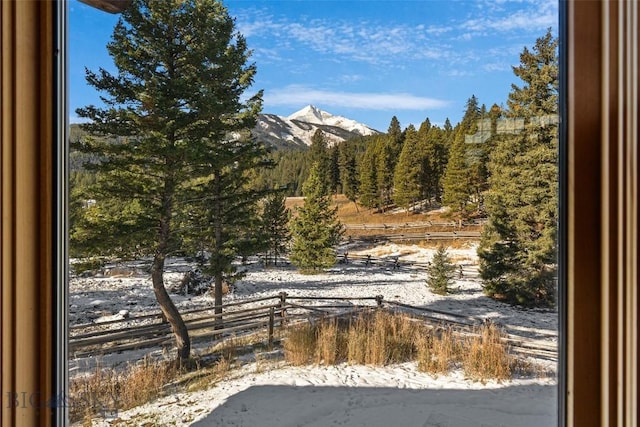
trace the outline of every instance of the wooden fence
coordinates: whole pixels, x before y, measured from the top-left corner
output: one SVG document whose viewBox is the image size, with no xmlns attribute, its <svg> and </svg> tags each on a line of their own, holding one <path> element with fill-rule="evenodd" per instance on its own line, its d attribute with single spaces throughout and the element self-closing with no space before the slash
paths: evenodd
<svg viewBox="0 0 640 427">
<path fill-rule="evenodd" d="M 216 306 L 182 312 L 192 343 L 208 341 L 213 342 L 223 340 L 232 335 L 263 331 L 269 344 L 273 344 L 275 327 L 281 327 L 289 322 L 309 321 L 320 317 L 358 314 L 362 309 L 385 308 L 409 314 L 426 324 L 435 327 L 447 326 L 453 328 L 460 334 L 474 335 L 478 326 L 487 323 L 485 319 L 437 310 L 426 307 L 416 307 L 396 301 L 386 300 L 380 295 L 368 297 L 323 297 L 293 296 L 282 292 L 276 295 L 222 305 L 223 314 L 214 314 Z M 69 350 L 71 357 L 78 358 L 159 346 L 172 346 L 174 340 L 168 323 L 163 323 L 159 315 L 144 315 L 121 320 L 99 323 L 70 326 Z M 515 353 L 557 360 L 557 347 L 544 340 L 558 335 L 555 331 L 534 329 L 515 325 L 499 325 L 506 333 L 504 340 Z"/>
<path fill-rule="evenodd" d="M 342 224 L 346 230 L 404 230 L 430 228 L 448 228 L 461 229 L 472 226 L 480 226 L 486 224 L 487 220 L 485 219 L 476 219 L 478 220 L 462 221 L 449 221 L 445 222 L 439 221 L 426 221 L 397 223 L 373 223 L 351 224 Z"/>
<path fill-rule="evenodd" d="M 399 233 L 391 234 L 387 233 L 381 234 L 372 234 L 352 236 L 348 235 L 342 240 L 351 241 L 375 242 L 394 241 L 420 241 L 443 240 L 456 240 L 460 239 L 475 240 L 479 239 L 481 236 L 481 231 L 474 231 L 460 230 L 458 231 L 434 231 L 414 233 Z"/>
</svg>

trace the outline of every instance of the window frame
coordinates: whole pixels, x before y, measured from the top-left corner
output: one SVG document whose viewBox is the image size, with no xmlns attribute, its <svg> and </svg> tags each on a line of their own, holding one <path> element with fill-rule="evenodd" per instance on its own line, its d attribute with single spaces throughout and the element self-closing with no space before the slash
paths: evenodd
<svg viewBox="0 0 640 427">
<path fill-rule="evenodd" d="M 638 275 L 638 149 L 638 2 L 560 0 L 561 79 L 561 106 L 560 199 L 561 203 L 560 244 L 561 321 L 560 330 L 559 426 L 637 425 Z M 2 102 L 0 161 L 0 220 L 1 340 L 2 426 L 37 426 L 67 425 L 63 399 L 48 407 L 42 397 L 64 395 L 66 380 L 66 285 L 66 120 L 65 88 L 67 3 L 63 1 L 11 0 L 0 3 L 1 45 L 0 95 Z M 9 408 L 11 401 L 21 404 L 16 408 Z"/>
</svg>

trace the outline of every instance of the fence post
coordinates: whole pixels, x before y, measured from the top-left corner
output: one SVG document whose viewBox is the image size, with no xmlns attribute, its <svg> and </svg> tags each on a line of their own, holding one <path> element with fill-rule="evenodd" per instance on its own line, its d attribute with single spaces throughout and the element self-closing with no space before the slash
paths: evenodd
<svg viewBox="0 0 640 427">
<path fill-rule="evenodd" d="M 269 349 L 272 349 L 273 343 L 274 330 L 275 312 L 274 307 L 271 307 L 269 313 L 268 337 L 268 341 Z"/>
<path fill-rule="evenodd" d="M 285 322 L 286 312 L 286 299 L 287 293 L 285 292 L 280 292 L 279 297 L 280 295 L 280 309 L 281 324 L 282 326 Z"/>
<path fill-rule="evenodd" d="M 383 295 L 378 295 L 374 297 L 377 303 L 377 307 L 380 308 L 382 307 L 383 299 L 384 298 Z"/>
</svg>

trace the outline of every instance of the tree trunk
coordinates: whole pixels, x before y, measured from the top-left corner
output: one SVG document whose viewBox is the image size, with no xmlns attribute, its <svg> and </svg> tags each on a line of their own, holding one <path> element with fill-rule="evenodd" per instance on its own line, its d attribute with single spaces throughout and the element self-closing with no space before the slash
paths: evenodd
<svg viewBox="0 0 640 427">
<path fill-rule="evenodd" d="M 214 279 L 215 284 L 214 291 L 215 303 L 215 307 L 214 314 L 222 314 L 222 302 L 223 304 L 222 297 L 222 292 L 223 278 L 221 273 L 216 273 Z M 223 320 L 221 315 L 215 319 L 215 329 L 223 329 Z"/>
<path fill-rule="evenodd" d="M 215 240 L 212 258 L 216 260 L 216 264 L 213 271 L 214 279 L 214 292 L 215 314 L 222 314 L 222 300 L 223 294 L 222 290 L 223 280 L 223 273 L 221 264 L 219 258 L 221 256 L 223 244 L 222 239 L 222 223 L 221 214 L 222 216 L 221 185 L 221 177 L 219 171 L 214 171 L 214 236 Z M 215 329 L 223 329 L 223 318 L 220 316 L 215 319 Z"/>
<path fill-rule="evenodd" d="M 190 354 L 190 341 L 187 328 L 179 312 L 167 292 L 163 282 L 164 268 L 166 255 L 169 249 L 168 245 L 170 234 L 170 223 L 172 211 L 172 195 L 173 187 L 167 182 L 165 189 L 164 199 L 160 221 L 160 226 L 158 238 L 158 242 L 151 269 L 151 274 L 154 293 L 164 317 L 169 323 L 176 338 L 177 354 L 177 364 L 181 367 L 188 361 Z"/>
<path fill-rule="evenodd" d="M 154 293 L 160 307 L 163 315 L 169 323 L 176 338 L 177 354 L 177 362 L 178 366 L 182 366 L 188 361 L 190 354 L 190 341 L 187 328 L 179 312 L 169 296 L 164 286 L 163 279 L 163 274 L 165 257 L 164 254 L 155 254 L 153 262 L 151 272 Z"/>
</svg>

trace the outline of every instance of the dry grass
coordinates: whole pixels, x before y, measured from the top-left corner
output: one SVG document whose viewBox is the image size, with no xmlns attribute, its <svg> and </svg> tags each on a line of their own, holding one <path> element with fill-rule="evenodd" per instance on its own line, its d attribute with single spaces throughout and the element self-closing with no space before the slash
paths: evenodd
<svg viewBox="0 0 640 427">
<path fill-rule="evenodd" d="M 491 379 L 504 380 L 511 378 L 514 371 L 534 373 L 536 368 L 509 355 L 508 346 L 502 342 L 500 329 L 492 325 L 481 326 L 471 336 L 463 337 L 449 328 L 431 329 L 407 316 L 378 310 L 371 312 L 364 312 L 353 319 L 325 319 L 314 325 L 306 323 L 292 326 L 284 342 L 285 358 L 289 363 L 298 366 L 310 364 L 332 365 L 344 362 L 351 364 L 364 364 L 380 366 L 417 360 L 419 371 L 435 374 L 444 374 L 460 367 L 467 377 L 474 380 L 483 381 Z"/>
<path fill-rule="evenodd" d="M 317 342 L 317 328 L 311 324 L 305 323 L 292 327 L 284 344 L 285 359 L 294 366 L 301 366 L 311 363 L 315 358 L 315 353 Z"/>
<path fill-rule="evenodd" d="M 313 326 L 306 324 L 293 326 L 284 344 L 285 359 L 296 366 L 312 362 L 329 365 L 345 362 L 352 364 L 367 364 L 380 366 L 413 360 L 416 350 L 416 339 L 421 328 L 407 316 L 396 315 L 382 310 L 363 312 L 354 319 L 326 319 Z"/>
<path fill-rule="evenodd" d="M 173 363 L 153 361 L 146 358 L 139 364 L 131 365 L 121 373 L 113 369 L 103 369 L 98 366 L 92 374 L 72 379 L 69 384 L 70 402 L 70 418 L 72 422 L 89 419 L 98 414 L 109 412 L 124 410 L 137 406 L 162 395 L 166 385 L 170 383 L 178 376 L 179 372 Z"/>
<path fill-rule="evenodd" d="M 439 240 L 425 240 L 414 243 L 420 247 L 428 249 L 436 249 L 440 246 L 444 246 L 449 249 L 468 249 L 473 243 L 468 240 L 460 239 L 453 239 L 451 240 L 447 239 L 443 239 Z"/>
<path fill-rule="evenodd" d="M 417 346 L 417 352 L 418 370 L 424 372 L 435 374 L 445 374 L 455 367 L 457 361 L 461 350 L 460 346 L 454 338 L 453 331 L 449 328 L 442 328 L 444 329 L 431 330 L 419 338 Z"/>
<path fill-rule="evenodd" d="M 352 202 L 347 199 L 343 194 L 332 196 L 333 206 L 338 206 L 338 218 L 342 223 L 349 224 L 354 224 L 371 223 L 382 224 L 386 223 L 391 224 L 422 221 L 451 221 L 450 217 L 437 210 L 429 211 L 421 213 L 411 213 L 407 214 L 406 212 L 396 213 L 386 212 L 382 213 L 378 213 L 359 205 L 357 206 Z M 295 208 L 304 205 L 304 197 L 288 197 L 285 204 L 285 206 L 295 212 Z"/>
<path fill-rule="evenodd" d="M 463 368 L 466 375 L 473 379 L 482 381 L 490 379 L 506 380 L 512 377 L 512 367 L 515 361 L 513 357 L 509 355 L 508 348 L 501 340 L 502 335 L 499 329 L 493 325 L 486 325 L 479 329 L 476 336 L 471 337 L 465 340 L 461 359 Z"/>
</svg>

